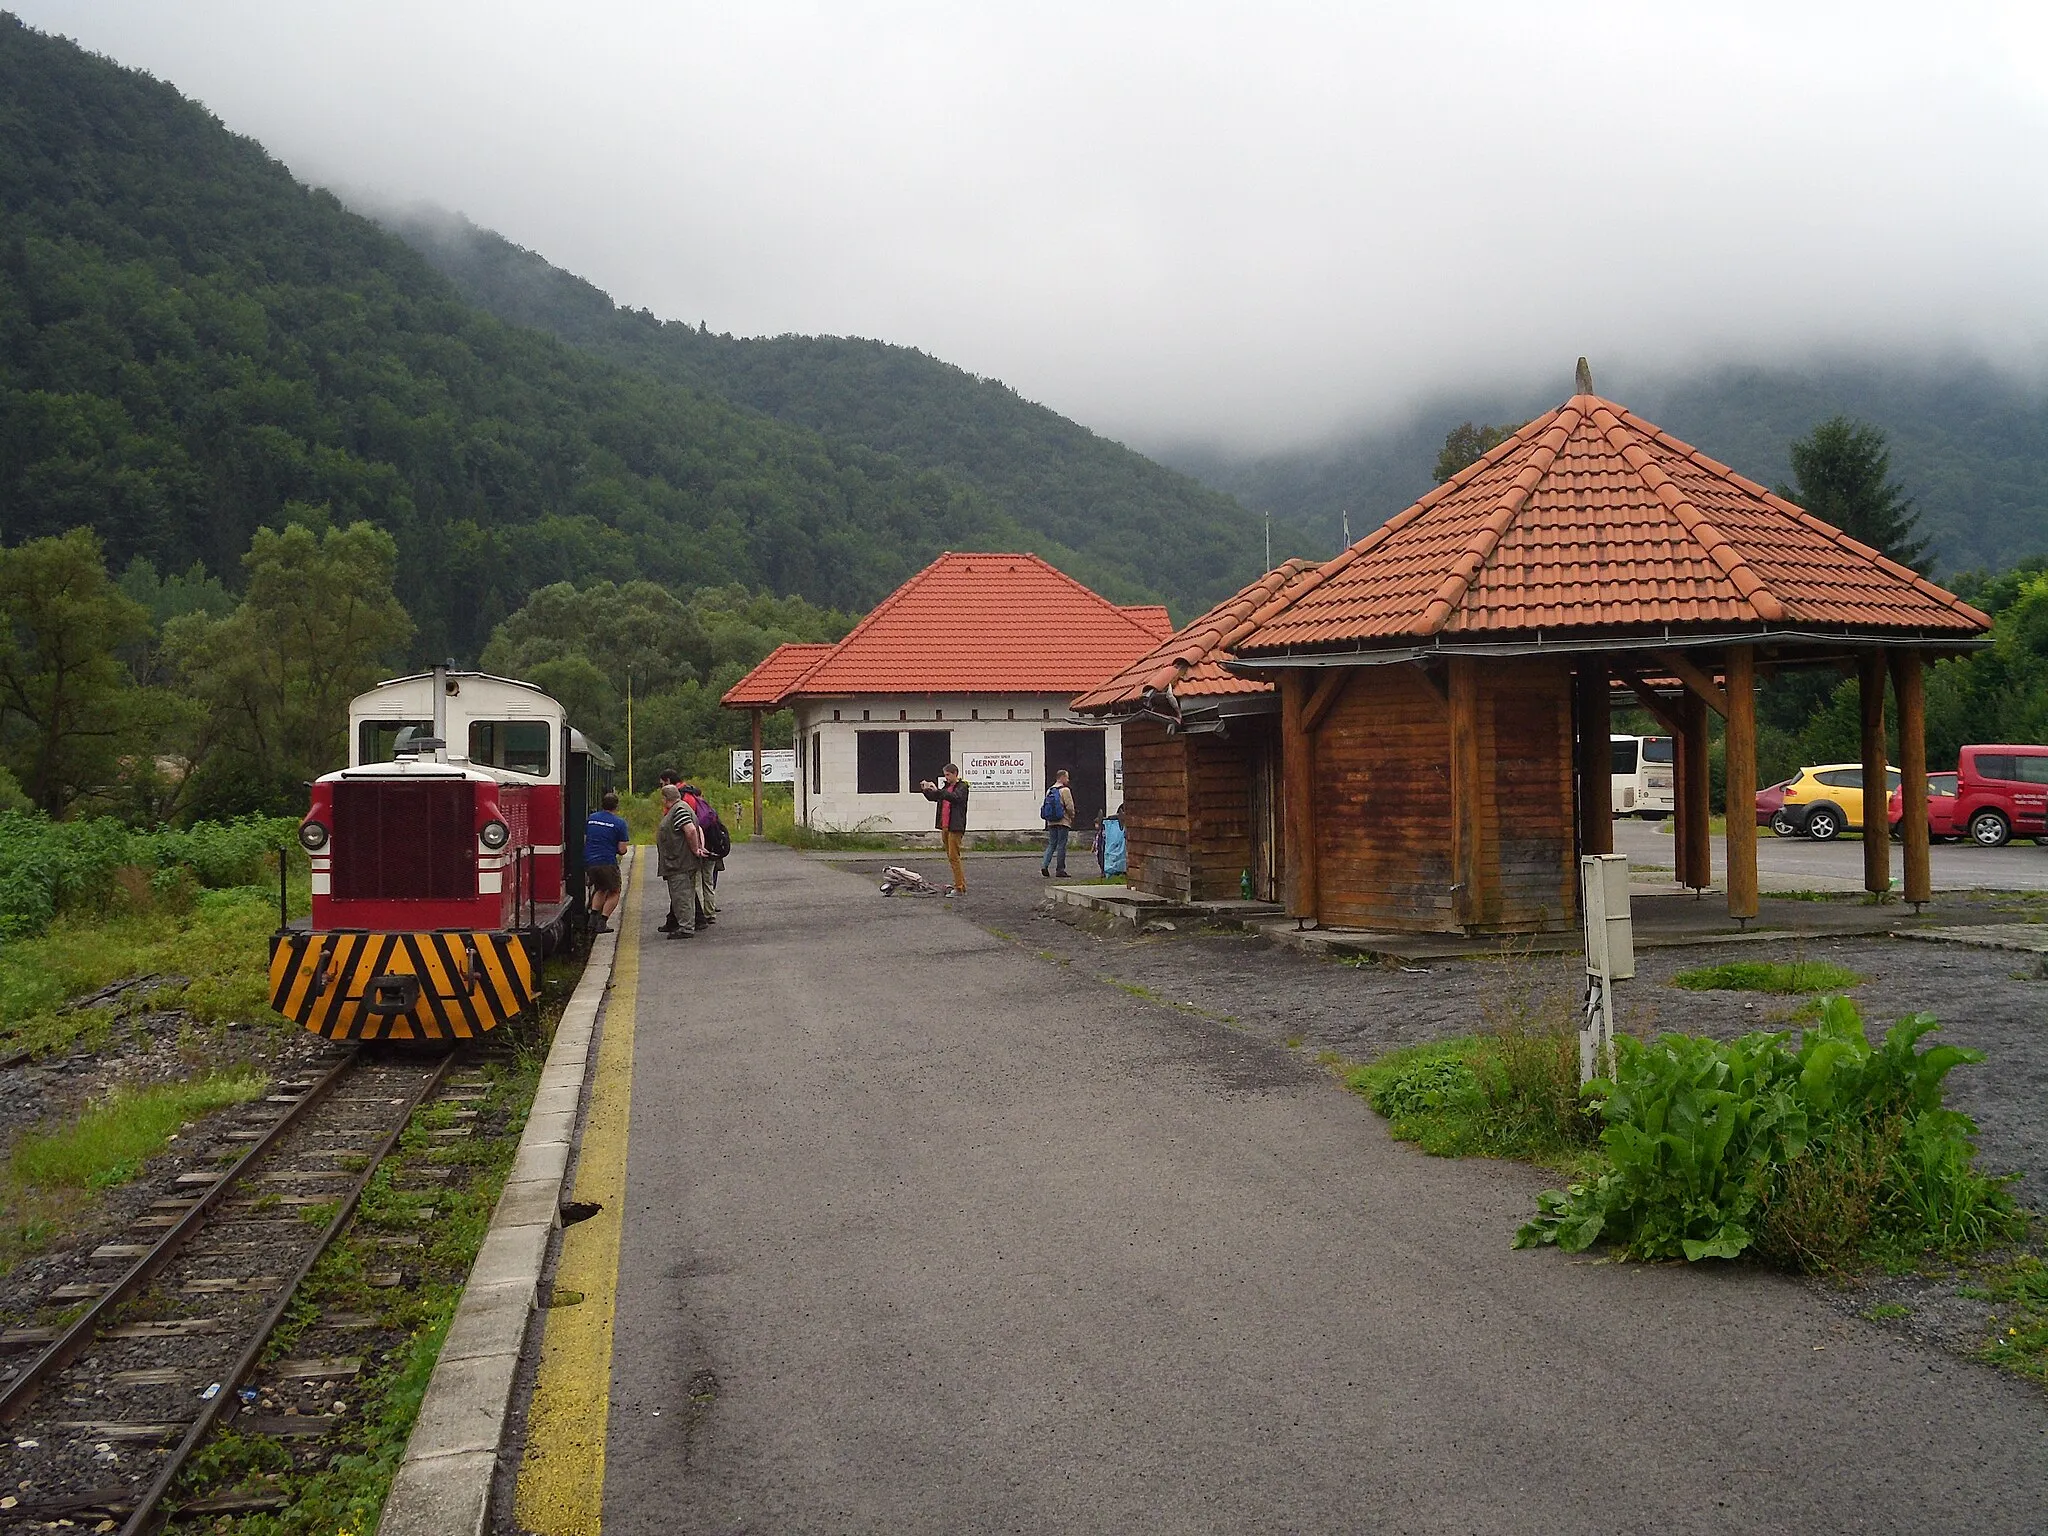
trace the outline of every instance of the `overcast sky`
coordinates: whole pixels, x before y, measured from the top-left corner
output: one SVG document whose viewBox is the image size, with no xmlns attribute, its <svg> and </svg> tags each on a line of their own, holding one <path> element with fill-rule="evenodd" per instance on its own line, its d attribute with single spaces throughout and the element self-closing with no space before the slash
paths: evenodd
<svg viewBox="0 0 2048 1536">
<path fill-rule="evenodd" d="M 1638 377 L 1720 361 L 1787 361 L 1816 351 L 1978 355 L 2039 375 L 2048 354 L 2048 4 L 2026 3 L 1472 3 L 1210 6 L 1190 0 L 1026 4 L 528 3 L 524 0 L 6 0 L 27 20 L 169 80 L 313 182 L 456 209 L 640 307 L 742 334 L 794 331 L 867 335 L 923 348 L 1139 445 L 1205 438 L 1266 447 L 1385 417 L 1447 388 L 1549 381 L 1566 394 L 1575 356 Z"/>
</svg>

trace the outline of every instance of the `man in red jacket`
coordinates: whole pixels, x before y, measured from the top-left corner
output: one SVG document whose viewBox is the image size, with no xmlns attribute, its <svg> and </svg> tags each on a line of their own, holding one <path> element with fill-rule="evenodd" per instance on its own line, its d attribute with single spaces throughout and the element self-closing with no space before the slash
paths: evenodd
<svg viewBox="0 0 2048 1536">
<path fill-rule="evenodd" d="M 960 770 L 956 764 L 948 763 L 943 770 L 943 782 L 923 781 L 919 788 L 926 798 L 936 803 L 935 825 L 942 834 L 942 839 L 951 870 L 953 883 L 944 894 L 950 896 L 966 893 L 966 884 L 961 857 L 962 840 L 966 828 L 969 787 L 960 777 Z"/>
</svg>

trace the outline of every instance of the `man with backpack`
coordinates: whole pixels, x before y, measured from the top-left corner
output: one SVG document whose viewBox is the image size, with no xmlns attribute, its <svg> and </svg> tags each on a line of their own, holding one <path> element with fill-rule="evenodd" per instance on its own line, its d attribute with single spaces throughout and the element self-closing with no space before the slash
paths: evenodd
<svg viewBox="0 0 2048 1536">
<path fill-rule="evenodd" d="M 1075 802 L 1069 783 L 1069 770 L 1060 769 L 1041 806 L 1041 818 L 1045 825 L 1047 841 L 1041 871 L 1043 878 L 1067 878 L 1066 857 L 1069 838 L 1074 824 Z"/>
<path fill-rule="evenodd" d="M 698 926 L 717 920 L 715 896 L 719 876 L 731 851 L 731 841 L 729 831 L 709 801 L 694 784 L 684 783 L 681 787 L 683 798 L 689 805 L 702 834 L 707 860 L 704 882 L 704 904 L 698 916 Z"/>
<path fill-rule="evenodd" d="M 670 894 L 670 923 L 662 925 L 669 938 L 691 938 L 698 930 L 697 914 L 702 910 L 704 891 L 704 871 L 708 861 L 701 830 L 679 786 L 666 783 L 661 790 L 665 810 L 656 834 L 657 874 L 667 882 Z M 687 926 L 680 921 L 680 914 L 686 910 L 693 914 Z"/>
</svg>

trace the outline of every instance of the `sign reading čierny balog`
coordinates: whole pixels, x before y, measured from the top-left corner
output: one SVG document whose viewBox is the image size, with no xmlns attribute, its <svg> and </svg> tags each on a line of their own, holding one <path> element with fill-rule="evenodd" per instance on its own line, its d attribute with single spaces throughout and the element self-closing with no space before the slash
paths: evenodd
<svg viewBox="0 0 2048 1536">
<path fill-rule="evenodd" d="M 794 784 L 796 777 L 796 752 L 792 749 L 769 749 L 762 752 L 762 783 L 767 784 Z M 753 753 L 746 749 L 734 749 L 731 754 L 731 784 L 752 784 Z"/>
<path fill-rule="evenodd" d="M 961 777 L 976 790 L 1031 790 L 1035 788 L 1032 769 L 1032 753 L 1028 751 L 984 751 L 964 753 L 961 758 Z"/>
</svg>

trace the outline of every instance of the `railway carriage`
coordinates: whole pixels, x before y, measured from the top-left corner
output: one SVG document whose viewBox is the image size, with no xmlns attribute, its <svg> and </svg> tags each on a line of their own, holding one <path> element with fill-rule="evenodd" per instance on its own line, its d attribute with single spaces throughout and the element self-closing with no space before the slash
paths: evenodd
<svg viewBox="0 0 2048 1536">
<path fill-rule="evenodd" d="M 474 1038 L 515 1016 L 535 999 L 542 959 L 572 945 L 584 921 L 582 858 L 584 821 L 611 784 L 611 759 L 567 723 L 562 705 L 526 682 L 441 667 L 387 682 L 354 699 L 349 712 L 349 766 L 316 781 L 299 836 L 311 863 L 311 913 L 281 926 L 271 943 L 272 1007 L 312 1031 L 336 1040 L 453 1041 Z"/>
</svg>

